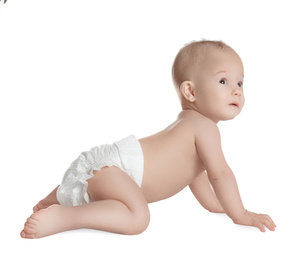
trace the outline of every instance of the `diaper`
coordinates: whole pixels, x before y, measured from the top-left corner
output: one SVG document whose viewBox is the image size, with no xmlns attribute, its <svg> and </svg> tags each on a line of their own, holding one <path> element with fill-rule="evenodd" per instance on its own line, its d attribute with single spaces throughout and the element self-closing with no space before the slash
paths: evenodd
<svg viewBox="0 0 307 260">
<path fill-rule="evenodd" d="M 143 153 L 139 142 L 134 135 L 131 135 L 126 138 L 114 143 L 113 145 L 107 144 L 94 147 L 88 151 L 82 152 L 78 158 L 74 161 L 73 161 L 68 169 L 65 173 L 62 181 L 57 191 L 57 198 L 60 204 L 64 206 L 75 206 L 85 204 L 91 202 L 87 190 L 88 184 L 87 180 L 94 176 L 92 171 L 96 170 L 99 171 L 102 167 L 109 166 L 116 166 L 126 173 L 141 187 L 143 175 Z"/>
</svg>

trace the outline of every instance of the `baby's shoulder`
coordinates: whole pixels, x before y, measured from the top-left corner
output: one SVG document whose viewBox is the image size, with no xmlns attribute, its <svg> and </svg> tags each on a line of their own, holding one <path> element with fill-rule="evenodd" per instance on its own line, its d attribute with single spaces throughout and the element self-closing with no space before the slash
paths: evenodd
<svg viewBox="0 0 307 260">
<path fill-rule="evenodd" d="M 216 123 L 210 119 L 199 113 L 195 111 L 189 111 L 189 112 L 182 115 L 184 119 L 185 123 L 183 124 L 188 125 L 189 125 L 190 132 L 193 133 L 193 138 L 195 145 L 199 151 L 205 151 L 208 149 L 214 149 L 215 146 L 217 148 L 215 149 L 220 149 L 220 143 L 221 141 L 220 132 Z"/>
</svg>

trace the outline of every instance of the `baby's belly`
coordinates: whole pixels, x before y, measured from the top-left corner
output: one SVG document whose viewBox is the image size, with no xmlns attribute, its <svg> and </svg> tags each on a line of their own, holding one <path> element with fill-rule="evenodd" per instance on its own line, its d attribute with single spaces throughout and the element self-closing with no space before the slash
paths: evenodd
<svg viewBox="0 0 307 260">
<path fill-rule="evenodd" d="M 170 197 L 174 195 L 179 192 L 192 182 L 198 175 L 204 171 L 202 164 L 189 162 L 186 161 L 186 163 L 182 163 L 176 162 L 168 164 L 160 164 L 153 167 L 144 167 L 144 173 L 143 180 L 141 188 L 148 202 L 149 203 L 165 199 Z"/>
</svg>

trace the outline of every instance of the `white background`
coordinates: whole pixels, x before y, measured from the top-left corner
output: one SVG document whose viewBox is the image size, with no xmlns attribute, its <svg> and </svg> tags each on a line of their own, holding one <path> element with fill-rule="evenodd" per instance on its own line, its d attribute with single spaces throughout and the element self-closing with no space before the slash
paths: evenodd
<svg viewBox="0 0 307 260">
<path fill-rule="evenodd" d="M 55 1 L 33 0 L 10 0 L 0 7 L 0 103 L 1 217 L 1 258 L 10 259 L 109 259 L 176 259 L 271 259 L 307 259 L 306 244 L 306 130 L 306 63 L 307 53 L 305 1 L 156 1 L 133 1 L 71 0 Z M 163 129 L 175 120 L 180 108 L 171 79 L 171 66 L 176 53 L 186 43 L 203 38 L 224 41 L 239 53 L 245 65 L 245 87 L 246 104 L 244 110 L 235 120 L 219 123 L 225 156 L 237 179 L 245 207 L 252 211 L 270 214 L 277 225 L 276 231 L 261 233 L 258 229 L 234 225 L 226 215 L 210 213 L 201 208 L 188 189 L 165 201 L 150 204 L 151 224 L 145 233 L 137 236 L 124 236 L 89 230 L 72 231 L 37 240 L 20 239 L 19 234 L 34 205 L 57 186 L 70 163 L 83 151 L 97 145 L 114 142 L 132 133 L 139 138 L 150 135 Z"/>
</svg>

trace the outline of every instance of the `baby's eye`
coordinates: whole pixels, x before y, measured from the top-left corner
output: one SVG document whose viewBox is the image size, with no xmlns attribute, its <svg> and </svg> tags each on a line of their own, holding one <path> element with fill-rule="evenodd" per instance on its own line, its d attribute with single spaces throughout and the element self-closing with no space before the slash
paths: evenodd
<svg viewBox="0 0 307 260">
<path fill-rule="evenodd" d="M 243 87 L 243 82 L 239 82 L 238 85 L 239 87 Z"/>
<path fill-rule="evenodd" d="M 221 84 L 225 84 L 223 85 L 227 84 L 227 83 L 226 79 L 223 79 L 218 82 Z"/>
</svg>

